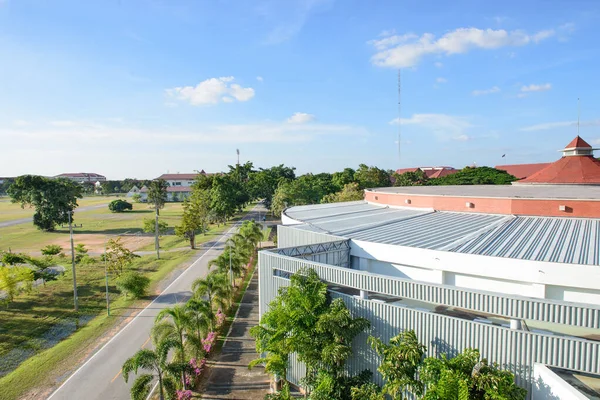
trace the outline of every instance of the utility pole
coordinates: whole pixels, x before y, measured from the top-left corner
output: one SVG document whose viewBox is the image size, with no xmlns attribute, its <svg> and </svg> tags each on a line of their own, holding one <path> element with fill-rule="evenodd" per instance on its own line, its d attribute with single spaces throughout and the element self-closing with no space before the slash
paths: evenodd
<svg viewBox="0 0 600 400">
<path fill-rule="evenodd" d="M 69 219 L 70 242 L 71 249 L 72 267 L 73 282 L 74 300 L 74 306 L 75 312 L 78 312 L 78 298 L 76 278 L 75 258 L 74 247 L 73 233 L 72 220 L 72 211 L 68 211 Z"/>
<path fill-rule="evenodd" d="M 232 287 L 234 287 L 234 284 L 232 270 L 232 248 L 233 247 L 229 246 L 229 266 L 230 282 Z"/>
<path fill-rule="evenodd" d="M 155 201 L 155 247 L 157 259 L 161 258 L 160 257 L 159 248 L 159 218 L 158 203 L 159 202 Z"/>
<path fill-rule="evenodd" d="M 109 291 L 108 279 L 107 258 L 107 246 L 108 236 L 106 240 L 105 238 L 104 259 L 105 279 L 106 299 L 107 312 L 107 316 L 110 316 L 110 312 Z"/>
</svg>

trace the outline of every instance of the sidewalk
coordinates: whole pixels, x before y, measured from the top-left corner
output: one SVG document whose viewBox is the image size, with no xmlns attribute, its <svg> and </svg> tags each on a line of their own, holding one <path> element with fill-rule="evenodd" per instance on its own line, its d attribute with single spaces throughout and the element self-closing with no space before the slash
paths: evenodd
<svg viewBox="0 0 600 400">
<path fill-rule="evenodd" d="M 259 365 L 251 370 L 247 369 L 249 362 L 257 357 L 254 340 L 249 334 L 249 329 L 258 324 L 258 281 L 257 272 L 255 272 L 243 297 L 238 312 L 220 353 L 216 359 L 208 362 L 209 370 L 207 380 L 204 386 L 202 399 L 262 399 L 269 391 L 269 377 Z"/>
</svg>

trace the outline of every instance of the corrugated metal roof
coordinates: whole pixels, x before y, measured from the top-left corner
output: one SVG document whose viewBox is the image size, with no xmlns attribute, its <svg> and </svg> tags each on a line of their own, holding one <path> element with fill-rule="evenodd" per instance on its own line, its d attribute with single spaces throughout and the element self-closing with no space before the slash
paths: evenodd
<svg viewBox="0 0 600 400">
<path fill-rule="evenodd" d="M 600 219 L 561 218 L 531 217 L 516 217 L 509 222 L 484 233 L 477 237 L 450 250 L 451 251 L 474 254 L 552 262 L 594 265 L 600 265 Z"/>
<path fill-rule="evenodd" d="M 600 265 L 600 219 L 512 216 L 475 213 L 437 212 L 404 208 L 393 208 L 370 205 L 362 201 L 336 204 L 305 206 L 299 211 L 294 207 L 285 211 L 288 215 L 292 214 L 297 219 L 306 223 L 294 226 L 294 228 L 317 232 L 322 232 L 352 239 L 381 243 L 463 253 L 541 261 L 594 265 Z M 300 219 L 300 211 L 304 217 Z"/>
<path fill-rule="evenodd" d="M 489 227 L 493 224 L 512 218 L 506 216 L 483 214 L 473 214 L 442 212 L 435 212 L 414 217 L 409 219 L 391 223 L 371 229 L 361 230 L 353 233 L 343 234 L 351 239 L 398 245 L 440 250 L 453 243 Z"/>
</svg>

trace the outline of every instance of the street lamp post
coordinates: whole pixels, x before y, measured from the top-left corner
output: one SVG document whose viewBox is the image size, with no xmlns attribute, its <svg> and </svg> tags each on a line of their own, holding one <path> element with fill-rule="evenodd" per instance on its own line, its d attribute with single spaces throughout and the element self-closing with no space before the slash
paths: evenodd
<svg viewBox="0 0 600 400">
<path fill-rule="evenodd" d="M 230 245 L 229 248 L 229 269 L 230 279 L 230 283 L 232 287 L 234 286 L 232 268 L 232 249 Z"/>
<path fill-rule="evenodd" d="M 107 258 L 107 247 L 108 235 L 105 240 L 104 255 L 104 259 L 105 279 L 106 303 L 107 309 L 107 316 L 110 316 L 110 312 L 109 291 L 108 274 L 107 263 L 108 265 Z"/>
<path fill-rule="evenodd" d="M 70 242 L 71 251 L 72 265 L 73 284 L 74 300 L 74 306 L 75 312 L 78 312 L 78 298 L 76 278 L 75 258 L 74 247 L 73 233 L 72 220 L 72 211 L 68 211 L 69 220 Z"/>
</svg>

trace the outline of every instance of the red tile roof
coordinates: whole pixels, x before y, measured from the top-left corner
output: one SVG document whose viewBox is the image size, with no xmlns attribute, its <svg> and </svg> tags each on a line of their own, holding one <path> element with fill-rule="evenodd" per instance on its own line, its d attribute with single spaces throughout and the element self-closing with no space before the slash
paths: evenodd
<svg viewBox="0 0 600 400">
<path fill-rule="evenodd" d="M 565 156 L 525 179 L 518 182 L 523 183 L 541 184 L 545 183 L 550 184 L 600 184 L 600 161 L 591 156 Z"/>
<path fill-rule="evenodd" d="M 581 137 L 577 136 L 565 147 L 566 149 L 575 148 L 592 148 L 592 146 L 590 145 L 584 140 Z"/>
<path fill-rule="evenodd" d="M 168 186 L 167 188 L 167 192 L 191 192 L 192 188 L 188 186 Z M 147 193 L 149 189 L 145 186 L 140 189 L 141 194 L 142 193 Z"/>
<path fill-rule="evenodd" d="M 534 163 L 530 164 L 525 164 L 503 165 L 499 165 L 494 168 L 499 170 L 503 170 L 519 179 L 523 179 L 528 177 L 539 171 L 544 168 L 550 165 L 552 163 Z"/>
<path fill-rule="evenodd" d="M 458 172 L 458 170 L 454 169 L 448 169 L 444 168 L 444 169 L 429 170 L 425 170 L 425 173 L 428 178 L 438 178 L 447 176 Z"/>
<path fill-rule="evenodd" d="M 416 172 L 421 169 L 417 167 L 413 168 L 409 168 L 397 169 L 396 172 L 398 174 L 402 174 L 408 172 Z"/>
<path fill-rule="evenodd" d="M 158 177 L 157 179 L 171 180 L 193 180 L 200 174 L 196 173 L 178 173 L 174 174 L 164 174 Z M 201 174 L 207 174 L 203 172 L 205 171 L 201 171 Z"/>
</svg>

